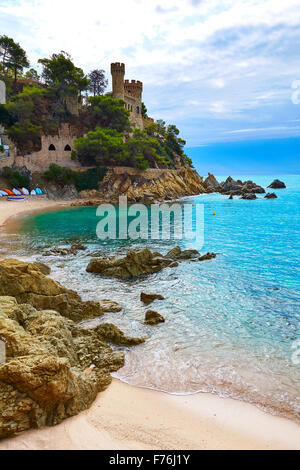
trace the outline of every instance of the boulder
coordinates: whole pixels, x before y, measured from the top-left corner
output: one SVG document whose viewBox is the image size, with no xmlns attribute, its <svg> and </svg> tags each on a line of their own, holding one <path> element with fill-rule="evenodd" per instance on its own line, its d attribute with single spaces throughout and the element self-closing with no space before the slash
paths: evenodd
<svg viewBox="0 0 300 470">
<path fill-rule="evenodd" d="M 285 189 L 286 187 L 285 183 L 277 179 L 275 179 L 270 185 L 269 187 L 268 185 L 268 188 L 275 189 Z"/>
<path fill-rule="evenodd" d="M 141 300 L 144 304 L 148 305 L 152 303 L 156 300 L 164 300 L 164 298 L 162 295 L 156 294 L 146 293 L 142 292 L 141 295 Z"/>
<path fill-rule="evenodd" d="M 257 198 L 256 194 L 251 193 L 247 193 L 243 195 L 241 199 L 248 200 L 253 200 L 257 199 Z"/>
<path fill-rule="evenodd" d="M 10 437 L 32 428 L 39 428 L 58 424 L 64 419 L 79 413 L 90 406 L 99 392 L 105 389 L 111 382 L 111 373 L 124 366 L 124 354 L 120 351 L 113 351 L 95 331 L 85 329 L 54 311 L 38 311 L 29 305 L 19 305 L 14 298 L 0 297 L 0 336 L 6 347 L 6 362 L 0 365 L 0 439 Z"/>
<path fill-rule="evenodd" d="M 197 261 L 202 261 L 200 262 L 205 261 L 215 259 L 217 255 L 214 253 L 208 253 L 204 255 L 199 257 Z"/>
<path fill-rule="evenodd" d="M 84 319 L 97 317 L 102 315 L 106 312 L 108 307 L 106 302 L 101 306 L 101 302 L 89 301 L 83 302 L 80 296 L 75 292 L 64 287 L 59 283 L 44 275 L 38 267 L 33 264 L 13 259 L 0 260 L 0 296 L 13 296 L 19 304 L 28 303 L 37 309 L 42 310 L 56 310 L 62 315 L 75 321 L 80 321 Z M 114 303 L 114 309 L 123 309 L 119 305 Z"/>
<path fill-rule="evenodd" d="M 117 256 L 108 258 L 93 258 L 90 262 L 86 269 L 86 271 L 90 273 L 101 274 L 108 277 L 113 277 L 125 280 L 132 279 L 141 276 L 159 272 L 163 269 L 167 267 L 173 268 L 178 266 L 178 261 L 198 261 L 200 254 L 197 250 L 188 250 L 182 251 L 180 247 L 176 247 L 168 252 L 166 256 L 164 256 L 156 252 L 151 252 L 148 248 L 137 250 L 128 251 L 126 257 L 121 257 Z"/>
<path fill-rule="evenodd" d="M 211 192 L 218 192 L 220 189 L 220 184 L 217 180 L 213 174 L 208 173 L 208 177 L 205 180 L 203 184 L 206 189 Z"/>
<path fill-rule="evenodd" d="M 99 337 L 106 341 L 115 345 L 122 346 L 135 346 L 145 342 L 145 338 L 130 337 L 126 336 L 121 330 L 114 325 L 109 323 L 105 323 L 97 327 L 95 330 Z"/>
<path fill-rule="evenodd" d="M 47 265 L 43 263 L 39 262 L 36 262 L 32 264 L 39 269 L 42 274 L 46 275 L 46 276 L 51 274 L 51 268 Z"/>
<path fill-rule="evenodd" d="M 161 323 L 164 323 L 165 321 L 164 317 L 155 311 L 150 310 L 146 312 L 145 321 L 146 324 L 153 326 L 157 325 Z"/>
<path fill-rule="evenodd" d="M 276 199 L 278 198 L 276 194 L 274 193 L 267 193 L 265 197 L 265 198 L 270 199 Z"/>
</svg>

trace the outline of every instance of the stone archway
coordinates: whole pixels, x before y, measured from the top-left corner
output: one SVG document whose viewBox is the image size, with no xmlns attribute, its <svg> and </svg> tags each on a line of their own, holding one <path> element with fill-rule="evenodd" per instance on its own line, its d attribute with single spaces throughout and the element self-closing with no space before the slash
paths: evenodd
<svg viewBox="0 0 300 470">
<path fill-rule="evenodd" d="M 64 151 L 72 151 L 72 150 L 69 144 L 67 144 L 64 149 Z"/>
</svg>

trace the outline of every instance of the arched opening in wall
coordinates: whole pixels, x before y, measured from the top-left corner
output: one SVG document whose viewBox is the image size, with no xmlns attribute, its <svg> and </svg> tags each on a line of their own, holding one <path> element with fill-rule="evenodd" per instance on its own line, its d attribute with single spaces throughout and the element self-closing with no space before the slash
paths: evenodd
<svg viewBox="0 0 300 470">
<path fill-rule="evenodd" d="M 52 144 L 50 145 L 48 150 L 51 151 L 56 151 L 56 149 L 54 145 Z"/>
<path fill-rule="evenodd" d="M 140 108 L 138 105 L 136 109 L 137 114 L 141 113 L 140 112 Z"/>
<path fill-rule="evenodd" d="M 70 146 L 70 145 L 67 144 L 64 149 L 64 151 L 71 151 L 72 150 Z"/>
</svg>

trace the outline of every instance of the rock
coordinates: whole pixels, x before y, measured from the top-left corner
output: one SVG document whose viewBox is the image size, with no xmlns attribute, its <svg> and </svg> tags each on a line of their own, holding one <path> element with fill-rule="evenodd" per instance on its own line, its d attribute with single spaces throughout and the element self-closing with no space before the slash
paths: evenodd
<svg viewBox="0 0 300 470">
<path fill-rule="evenodd" d="M 208 177 L 205 180 L 203 184 L 205 188 L 212 192 L 218 192 L 220 189 L 220 184 L 217 180 L 213 174 L 208 173 Z"/>
<path fill-rule="evenodd" d="M 230 176 L 226 181 L 220 184 L 220 188 L 219 192 L 226 195 L 232 196 L 241 196 L 251 194 L 261 194 L 265 193 L 265 189 L 250 180 L 243 182 L 240 180 L 235 181 Z"/>
<path fill-rule="evenodd" d="M 165 320 L 163 316 L 156 312 L 151 310 L 148 310 L 145 317 L 145 322 L 146 324 L 154 326 L 165 322 Z"/>
<path fill-rule="evenodd" d="M 60 256 L 77 255 L 78 251 L 85 251 L 87 248 L 80 242 L 75 242 L 70 246 L 72 247 L 68 248 L 54 247 L 49 250 L 45 251 L 42 256 Z"/>
<path fill-rule="evenodd" d="M 101 195 L 109 200 L 119 195 L 126 196 L 129 201 L 150 204 L 156 201 L 167 200 L 173 200 L 183 196 L 196 195 L 207 192 L 207 190 L 204 186 L 203 181 L 196 171 L 188 167 L 182 167 L 173 170 L 169 169 L 149 169 L 145 171 L 141 171 L 133 168 L 123 168 L 122 170 L 117 168 L 109 168 L 103 180 L 99 185 L 99 191 Z"/>
<path fill-rule="evenodd" d="M 197 250 L 190 250 L 182 251 L 180 247 L 176 247 L 170 251 L 166 256 L 164 256 L 156 252 L 152 253 L 148 248 L 143 249 L 128 251 L 126 257 L 97 258 L 93 258 L 86 269 L 86 271 L 90 273 L 101 274 L 108 277 L 113 277 L 126 280 L 135 278 L 140 276 L 159 272 L 163 269 L 167 267 L 173 268 L 178 266 L 178 261 L 191 260 L 197 260 L 200 254 Z"/>
<path fill-rule="evenodd" d="M 285 183 L 277 179 L 275 179 L 268 188 L 275 189 L 285 189 L 286 187 Z"/>
<path fill-rule="evenodd" d="M 58 424 L 64 419 L 79 413 L 90 406 L 99 392 L 105 389 L 111 382 L 111 373 L 124 366 L 124 354 L 119 351 L 114 351 L 104 343 L 96 331 L 86 330 L 54 311 L 39 311 L 28 305 L 18 305 L 16 299 L 0 297 L 0 336 L 6 345 L 6 364 L 0 364 L 0 439 L 10 437 L 32 428 L 39 428 Z M 13 319 L 17 309 L 21 311 L 22 322 Z"/>
<path fill-rule="evenodd" d="M 106 323 L 97 327 L 95 330 L 99 337 L 106 341 L 119 346 L 135 346 L 145 342 L 145 338 L 141 338 L 127 337 L 121 330 L 112 324 Z"/>
<path fill-rule="evenodd" d="M 141 295 L 141 300 L 144 304 L 148 305 L 152 303 L 156 300 L 164 300 L 164 298 L 162 295 L 156 294 L 149 294 L 142 292 Z"/>
<path fill-rule="evenodd" d="M 0 260 L 0 296 L 14 296 L 19 304 L 28 303 L 37 309 L 42 310 L 47 310 L 49 309 L 58 311 L 62 315 L 75 321 L 80 321 L 84 319 L 97 317 L 103 315 L 107 308 L 107 302 L 102 307 L 100 302 L 91 301 L 83 302 L 77 293 L 64 287 L 50 278 L 46 277 L 34 264 L 13 259 Z"/>
<path fill-rule="evenodd" d="M 51 271 L 51 268 L 45 264 L 40 262 L 36 262 L 32 264 L 39 269 L 42 274 L 46 275 L 50 275 Z"/>
<path fill-rule="evenodd" d="M 100 192 L 94 189 L 92 190 L 84 190 L 79 192 L 79 198 L 82 199 L 96 199 L 100 197 Z"/>
<path fill-rule="evenodd" d="M 253 200 L 257 199 L 257 198 L 256 194 L 247 193 L 243 195 L 241 199 L 248 200 Z"/>
<path fill-rule="evenodd" d="M 217 255 L 214 253 L 208 253 L 198 258 L 198 261 L 203 261 L 215 259 Z"/>
<path fill-rule="evenodd" d="M 230 195 L 229 199 L 232 200 L 233 200 L 233 194 L 230 194 Z"/>
<path fill-rule="evenodd" d="M 270 199 L 276 199 L 278 198 L 276 194 L 274 193 L 267 193 L 265 197 L 265 198 Z"/>
</svg>

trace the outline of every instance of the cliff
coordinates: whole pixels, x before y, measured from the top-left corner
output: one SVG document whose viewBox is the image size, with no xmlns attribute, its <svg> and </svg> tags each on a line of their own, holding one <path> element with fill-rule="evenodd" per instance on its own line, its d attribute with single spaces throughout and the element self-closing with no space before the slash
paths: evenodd
<svg viewBox="0 0 300 470">
<path fill-rule="evenodd" d="M 175 170 L 163 169 L 149 169 L 145 171 L 141 171 L 137 169 L 125 167 L 115 167 L 109 169 L 99 187 L 99 191 L 102 197 L 108 199 L 112 199 L 117 196 L 127 196 L 128 200 L 132 202 L 151 202 L 163 200 L 170 200 L 186 196 L 195 195 L 207 192 L 203 185 L 203 180 L 196 171 L 187 167 L 183 167 Z"/>
</svg>

